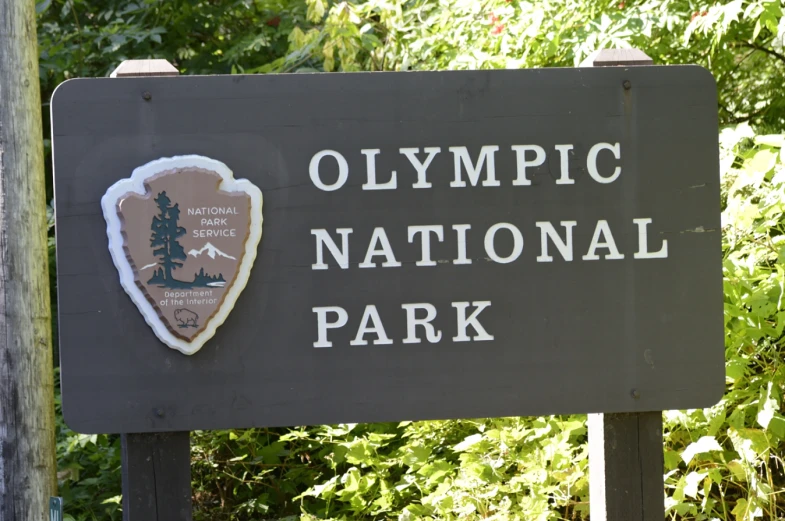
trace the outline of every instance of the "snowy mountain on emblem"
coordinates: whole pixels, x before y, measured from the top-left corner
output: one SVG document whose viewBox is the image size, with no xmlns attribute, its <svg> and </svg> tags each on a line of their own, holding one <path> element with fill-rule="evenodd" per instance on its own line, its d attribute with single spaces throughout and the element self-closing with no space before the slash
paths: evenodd
<svg viewBox="0 0 785 521">
<path fill-rule="evenodd" d="M 202 248 L 198 249 L 191 249 L 188 253 L 189 256 L 198 257 L 204 253 L 206 253 L 211 259 L 215 259 L 217 256 L 227 258 L 232 260 L 236 260 L 236 258 L 223 252 L 214 246 L 208 241 Z"/>
</svg>

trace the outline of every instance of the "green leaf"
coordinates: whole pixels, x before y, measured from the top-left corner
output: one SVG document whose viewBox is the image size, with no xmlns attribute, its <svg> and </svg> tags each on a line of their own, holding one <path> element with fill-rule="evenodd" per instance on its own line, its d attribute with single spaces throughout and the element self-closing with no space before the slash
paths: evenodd
<svg viewBox="0 0 785 521">
<path fill-rule="evenodd" d="M 691 472 L 685 476 L 685 485 L 683 489 L 684 494 L 689 497 L 696 498 L 698 497 L 698 487 L 700 484 L 708 474 L 707 472 Z"/>
<path fill-rule="evenodd" d="M 785 135 L 781 134 L 770 134 L 766 135 L 755 135 L 754 140 L 755 144 L 759 145 L 763 145 L 780 148 L 785 145 Z"/>
<path fill-rule="evenodd" d="M 772 433 L 776 436 L 781 440 L 785 440 L 785 417 L 775 412 L 769 421 L 767 428 L 766 426 L 767 431 Z"/>
<path fill-rule="evenodd" d="M 762 28 L 760 19 L 759 18 L 756 22 L 753 32 L 752 41 L 756 40 Z"/>
<path fill-rule="evenodd" d="M 52 0 L 37 0 L 35 10 L 36 8 L 36 15 L 40 15 L 46 11 L 50 6 Z"/>
<path fill-rule="evenodd" d="M 326 8 L 325 1 L 323 0 L 306 0 L 307 8 L 307 17 L 308 21 L 313 22 L 320 22 L 324 16 Z"/>
<path fill-rule="evenodd" d="M 681 455 L 683 461 L 688 465 L 696 455 L 702 453 L 706 453 L 714 451 L 722 451 L 722 448 L 713 436 L 703 436 L 697 441 L 691 444 L 685 448 Z"/>
<path fill-rule="evenodd" d="M 739 358 L 730 358 L 726 363 L 725 369 L 727 378 L 734 382 L 743 378 L 747 370 L 747 361 L 743 359 Z"/>
<path fill-rule="evenodd" d="M 453 449 L 456 452 L 461 452 L 465 451 L 481 441 L 482 441 L 483 435 L 478 433 L 467 437 L 460 443 L 454 446 Z"/>
<path fill-rule="evenodd" d="M 666 471 L 677 469 L 679 465 L 682 460 L 680 455 L 675 451 L 668 449 L 664 450 L 664 464 Z"/>
<path fill-rule="evenodd" d="M 775 415 L 779 410 L 779 401 L 773 392 L 773 382 L 769 382 L 767 388 L 761 390 L 761 397 L 759 401 L 759 410 L 756 418 L 759 425 L 766 429 L 768 428 Z"/>
<path fill-rule="evenodd" d="M 755 464 L 767 455 L 769 448 L 769 441 L 765 434 L 761 431 L 757 429 L 742 428 L 737 430 L 733 428 L 728 430 L 728 434 L 736 450 L 744 461 L 748 463 Z"/>
<path fill-rule="evenodd" d="M 776 163 L 778 154 L 771 150 L 767 149 L 759 150 L 753 157 L 752 160 L 745 164 L 745 169 L 750 172 L 751 178 L 758 180 L 759 176 L 766 173 L 772 169 Z"/>
<path fill-rule="evenodd" d="M 431 452 L 430 448 L 419 444 L 408 447 L 405 451 L 402 460 L 403 463 L 409 466 L 416 466 L 418 467 L 427 462 L 429 455 L 430 457 Z"/>
<path fill-rule="evenodd" d="M 427 479 L 429 484 L 440 482 L 454 471 L 453 465 L 446 461 L 442 460 L 437 460 L 420 468 L 418 473 Z"/>
<path fill-rule="evenodd" d="M 731 472 L 736 480 L 740 482 L 746 482 L 747 480 L 746 464 L 740 460 L 734 460 L 727 463 L 726 466 Z"/>
</svg>

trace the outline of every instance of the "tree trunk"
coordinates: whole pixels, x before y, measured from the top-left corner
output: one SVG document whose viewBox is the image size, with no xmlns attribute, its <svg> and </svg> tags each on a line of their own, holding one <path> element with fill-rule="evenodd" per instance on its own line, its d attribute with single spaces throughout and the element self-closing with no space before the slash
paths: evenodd
<svg viewBox="0 0 785 521">
<path fill-rule="evenodd" d="M 54 429 L 54 407 L 46 220 L 46 211 L 39 74 L 34 0 L 0 0 L 0 521 L 41 521 L 48 518 L 49 498 L 56 494 L 56 471 Z"/>
</svg>

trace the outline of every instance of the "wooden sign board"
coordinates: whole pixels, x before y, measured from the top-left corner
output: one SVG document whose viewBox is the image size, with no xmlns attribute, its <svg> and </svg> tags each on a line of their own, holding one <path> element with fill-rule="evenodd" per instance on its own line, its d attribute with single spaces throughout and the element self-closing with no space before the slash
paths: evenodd
<svg viewBox="0 0 785 521">
<path fill-rule="evenodd" d="M 57 89 L 52 104 L 56 198 L 60 345 L 64 415 L 68 425 L 81 432 L 145 432 L 329 423 L 601 412 L 623 412 L 702 407 L 716 403 L 724 388 L 719 174 L 715 83 L 709 73 L 697 66 L 456 72 L 96 79 L 68 81 Z"/>
</svg>

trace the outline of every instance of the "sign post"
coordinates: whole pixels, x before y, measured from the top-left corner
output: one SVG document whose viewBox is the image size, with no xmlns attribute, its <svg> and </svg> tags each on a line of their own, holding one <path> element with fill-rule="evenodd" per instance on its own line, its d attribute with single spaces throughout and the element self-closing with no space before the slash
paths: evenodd
<svg viewBox="0 0 785 521">
<path fill-rule="evenodd" d="M 590 510 L 592 521 L 661 521 L 664 517 L 664 468 L 662 410 L 647 412 L 609 414 L 597 413 L 588 415 L 590 495 Z M 581 66 L 641 66 L 654 64 L 652 59 L 638 49 L 607 49 L 589 57 Z M 633 91 L 637 86 L 625 79 L 619 87 L 625 91 L 624 117 L 628 125 L 635 112 Z M 640 389 L 629 389 L 632 399 L 640 399 Z"/>
<path fill-rule="evenodd" d="M 166 521 L 190 521 L 192 517 L 192 503 L 190 461 L 190 432 L 171 432 L 169 433 L 122 434 L 122 469 L 123 515 L 124 521 Z"/>
<path fill-rule="evenodd" d="M 162 433 L 125 433 L 121 435 L 122 460 L 123 521 L 190 521 L 192 517 L 192 497 L 190 463 L 190 433 L 186 431 Z M 180 72 L 166 60 L 128 60 L 121 63 L 111 75 L 112 78 L 148 76 L 177 76 Z M 151 103 L 152 95 L 148 92 L 142 92 L 142 99 Z M 163 417 L 165 410 L 157 408 L 153 413 Z"/>
<path fill-rule="evenodd" d="M 632 67 L 625 56 L 621 66 L 531 70 L 94 79 L 68 81 L 57 89 L 51 106 L 56 180 L 62 386 L 65 421 L 77 431 L 138 433 L 123 436 L 127 500 L 150 507 L 171 491 L 153 490 L 140 477 L 172 467 L 174 492 L 187 520 L 187 432 L 191 430 L 384 421 L 590 413 L 591 452 L 592 494 L 602 504 L 597 519 L 653 519 L 662 516 L 662 444 L 660 410 L 711 406 L 724 392 L 723 327 L 716 90 L 711 74 L 696 66 Z"/>
</svg>

